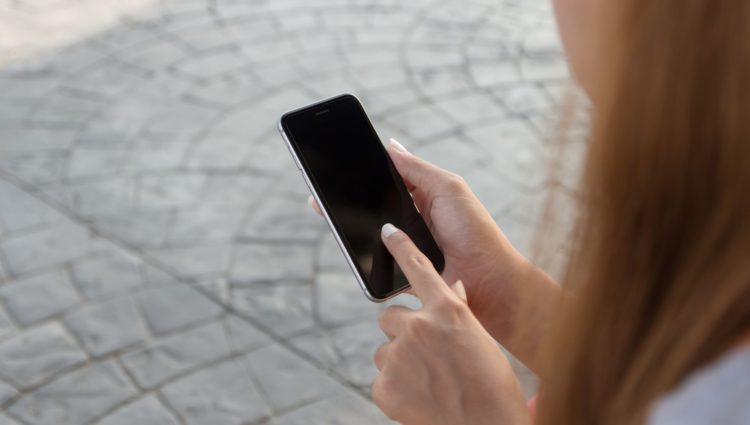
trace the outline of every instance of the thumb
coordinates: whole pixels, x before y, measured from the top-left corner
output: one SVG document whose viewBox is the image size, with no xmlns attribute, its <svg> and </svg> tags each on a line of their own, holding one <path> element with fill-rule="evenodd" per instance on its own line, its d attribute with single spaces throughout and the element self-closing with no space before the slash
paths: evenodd
<svg viewBox="0 0 750 425">
<path fill-rule="evenodd" d="M 451 284 L 451 288 L 456 295 L 462 300 L 467 303 L 467 296 L 465 287 L 462 281 L 458 279 L 452 286 Z"/>
</svg>

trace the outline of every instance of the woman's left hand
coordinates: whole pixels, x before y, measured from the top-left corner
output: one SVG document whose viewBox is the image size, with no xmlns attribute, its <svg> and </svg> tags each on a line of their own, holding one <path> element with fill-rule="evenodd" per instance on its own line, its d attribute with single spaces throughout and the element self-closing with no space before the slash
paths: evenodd
<svg viewBox="0 0 750 425">
<path fill-rule="evenodd" d="M 383 241 L 410 282 L 413 293 L 422 301 L 423 309 L 413 310 L 399 306 L 390 306 L 380 315 L 380 327 L 391 341 L 379 347 L 375 355 L 375 363 L 380 372 L 372 386 L 372 398 L 381 410 L 391 419 L 406 425 L 511 424 L 530 424 L 520 386 L 507 359 L 494 340 L 485 330 L 469 309 L 463 284 L 459 281 L 449 287 L 430 262 L 405 233 L 390 225 L 384 225 L 382 235 Z"/>
</svg>

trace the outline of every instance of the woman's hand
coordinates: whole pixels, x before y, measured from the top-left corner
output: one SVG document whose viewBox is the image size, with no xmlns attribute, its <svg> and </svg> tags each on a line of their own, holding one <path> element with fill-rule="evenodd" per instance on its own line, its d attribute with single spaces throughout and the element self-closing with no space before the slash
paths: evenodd
<svg viewBox="0 0 750 425">
<path fill-rule="evenodd" d="M 462 278 L 466 283 L 468 302 L 474 312 L 481 316 L 485 307 L 481 301 L 488 300 L 487 292 L 497 292 L 499 285 L 506 281 L 512 281 L 514 273 L 525 260 L 512 246 L 479 200 L 460 176 L 440 168 L 410 153 L 399 143 L 392 139 L 387 151 L 413 197 L 416 205 L 445 256 L 445 267 L 441 276 L 450 283 Z M 319 207 L 311 196 L 309 202 L 313 209 L 320 213 Z"/>
<path fill-rule="evenodd" d="M 520 386 L 506 358 L 494 340 L 484 329 L 468 307 L 463 283 L 459 281 L 449 287 L 436 271 L 427 257 L 422 254 L 406 234 L 387 224 L 383 229 L 383 241 L 412 285 L 413 292 L 422 302 L 423 308 L 417 311 L 399 306 L 390 306 L 380 315 L 380 327 L 391 340 L 378 349 L 375 355 L 375 363 L 380 372 L 372 386 L 372 398 L 388 417 L 405 425 L 508 424 L 518 425 L 530 423 Z"/>
<path fill-rule="evenodd" d="M 547 323 L 546 314 L 558 291 L 556 285 L 540 270 L 531 264 L 515 250 L 479 200 L 460 176 L 440 168 L 410 153 L 398 142 L 392 140 L 387 150 L 395 166 L 412 194 L 416 204 L 442 251 L 446 261 L 442 277 L 446 282 L 454 282 L 461 279 L 465 282 L 468 304 L 473 312 L 489 332 L 528 366 L 535 369 L 536 351 L 543 334 L 542 328 Z M 320 209 L 311 197 L 310 204 L 320 214 Z M 533 305 L 524 306 L 523 300 L 533 300 Z"/>
</svg>

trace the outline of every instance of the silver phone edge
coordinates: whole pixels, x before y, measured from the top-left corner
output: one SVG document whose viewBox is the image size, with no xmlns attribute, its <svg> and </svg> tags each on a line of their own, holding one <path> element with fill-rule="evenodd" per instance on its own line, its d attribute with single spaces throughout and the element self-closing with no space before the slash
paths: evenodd
<svg viewBox="0 0 750 425">
<path fill-rule="evenodd" d="M 277 127 L 297 167 L 301 173 L 304 181 L 312 195 L 316 201 L 337 243 L 349 266 L 356 278 L 359 285 L 367 299 L 375 303 L 383 303 L 410 289 L 409 285 L 382 299 L 374 297 L 367 288 L 362 277 L 356 267 L 353 260 L 349 254 L 328 213 L 320 199 L 318 194 L 311 182 L 307 173 L 293 149 L 287 135 L 284 130 L 280 118 L 277 122 Z"/>
</svg>

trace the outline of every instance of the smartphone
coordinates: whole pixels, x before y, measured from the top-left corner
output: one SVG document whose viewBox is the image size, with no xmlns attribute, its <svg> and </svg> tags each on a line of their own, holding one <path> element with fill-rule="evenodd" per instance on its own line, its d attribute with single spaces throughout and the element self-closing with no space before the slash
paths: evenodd
<svg viewBox="0 0 750 425">
<path fill-rule="evenodd" d="M 301 174 L 321 209 L 341 249 L 365 294 L 371 301 L 382 302 L 409 288 L 408 282 L 381 240 L 381 226 L 386 223 L 392 223 L 409 235 L 422 252 L 428 257 L 439 273 L 444 268 L 444 257 L 384 147 L 359 100 L 352 95 L 345 94 L 286 113 L 279 120 L 279 129 Z"/>
</svg>

